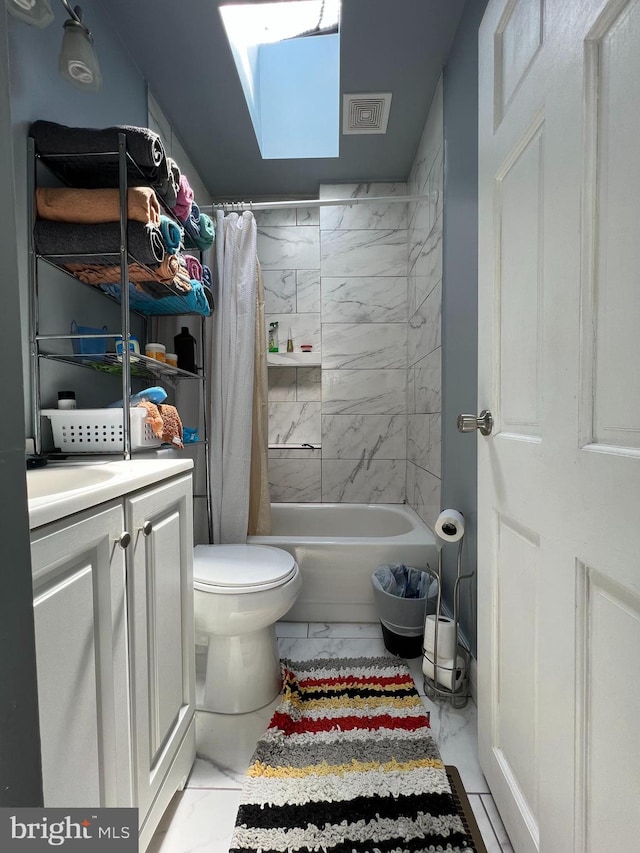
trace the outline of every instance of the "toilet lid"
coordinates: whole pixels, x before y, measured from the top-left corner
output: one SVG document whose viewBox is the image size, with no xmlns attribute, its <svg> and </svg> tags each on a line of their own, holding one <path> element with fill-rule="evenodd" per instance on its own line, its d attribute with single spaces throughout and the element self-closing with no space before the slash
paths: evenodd
<svg viewBox="0 0 640 853">
<path fill-rule="evenodd" d="M 194 583 L 198 587 L 209 585 L 224 589 L 254 588 L 264 589 L 284 583 L 296 572 L 296 561 L 287 551 L 269 546 L 236 544 L 238 545 L 199 545 L 194 548 Z"/>
</svg>

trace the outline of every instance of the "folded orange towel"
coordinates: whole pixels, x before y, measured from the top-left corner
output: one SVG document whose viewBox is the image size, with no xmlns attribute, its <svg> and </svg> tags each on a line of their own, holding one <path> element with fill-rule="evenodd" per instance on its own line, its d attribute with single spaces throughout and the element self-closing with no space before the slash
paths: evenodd
<svg viewBox="0 0 640 853">
<path fill-rule="evenodd" d="M 106 188 L 92 189 L 56 188 L 43 187 L 36 189 L 36 206 L 38 218 L 50 220 L 86 224 L 94 224 L 108 222 L 119 222 L 120 215 L 119 190 Z M 129 219 L 158 226 L 160 222 L 160 206 L 154 191 L 147 187 L 134 187 L 127 190 L 127 214 Z"/>
<path fill-rule="evenodd" d="M 190 292 L 191 284 L 186 272 L 180 263 L 177 254 L 167 254 L 160 265 L 152 268 L 133 262 L 129 264 L 128 271 L 129 281 L 136 282 L 158 281 L 167 284 L 173 284 L 175 289 L 182 292 Z M 70 263 L 65 265 L 65 268 L 82 281 L 95 286 L 102 284 L 119 284 L 121 279 L 119 266 L 112 266 L 89 264 Z"/>
</svg>

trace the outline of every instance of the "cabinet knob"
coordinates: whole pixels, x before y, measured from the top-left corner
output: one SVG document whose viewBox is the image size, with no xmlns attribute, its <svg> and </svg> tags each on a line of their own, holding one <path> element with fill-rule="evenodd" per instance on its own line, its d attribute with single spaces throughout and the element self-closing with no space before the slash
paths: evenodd
<svg viewBox="0 0 640 853">
<path fill-rule="evenodd" d="M 141 528 L 142 532 L 145 537 L 149 536 L 152 533 L 153 529 L 153 525 L 151 521 L 146 521 Z"/>
<path fill-rule="evenodd" d="M 127 548 L 131 541 L 131 535 L 128 531 L 124 531 L 121 535 L 116 541 L 116 542 L 123 550 Z"/>
</svg>

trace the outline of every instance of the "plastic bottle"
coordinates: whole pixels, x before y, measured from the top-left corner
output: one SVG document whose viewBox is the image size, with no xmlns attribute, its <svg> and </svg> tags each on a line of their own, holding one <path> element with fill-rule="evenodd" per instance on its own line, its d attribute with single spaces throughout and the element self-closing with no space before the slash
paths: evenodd
<svg viewBox="0 0 640 853">
<path fill-rule="evenodd" d="M 76 409 L 77 407 L 75 392 L 71 391 L 58 391 L 58 409 L 66 409 L 64 410 Z"/>
<path fill-rule="evenodd" d="M 189 332 L 188 327 L 182 327 L 180 333 L 174 337 L 174 350 L 177 356 L 177 362 L 178 368 L 192 373 L 196 373 L 196 340 Z"/>
<path fill-rule="evenodd" d="M 269 323 L 268 347 L 268 351 L 274 353 L 279 353 L 278 332 L 278 327 L 279 325 L 277 321 Z"/>
</svg>

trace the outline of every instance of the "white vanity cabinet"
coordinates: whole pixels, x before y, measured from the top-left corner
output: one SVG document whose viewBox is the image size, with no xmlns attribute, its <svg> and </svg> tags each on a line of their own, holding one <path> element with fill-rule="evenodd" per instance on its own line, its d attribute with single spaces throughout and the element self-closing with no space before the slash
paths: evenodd
<svg viewBox="0 0 640 853">
<path fill-rule="evenodd" d="M 36 530 L 32 535 L 32 556 L 36 650 L 44 796 L 45 806 L 123 806 L 131 798 L 130 765 L 129 686 L 127 652 L 127 621 L 125 552 L 117 543 L 125 530 L 123 505 L 112 502 L 95 511 L 86 512 Z"/>
<path fill-rule="evenodd" d="M 192 558 L 193 539 L 191 474 L 169 478 L 31 531 L 37 667 L 45 806 L 138 806 L 141 848 L 143 852 L 175 791 L 184 785 L 195 758 L 195 699 Z"/>
<path fill-rule="evenodd" d="M 132 704 L 132 724 L 134 748 L 134 785 L 140 817 L 141 841 L 149 840 L 155 826 L 176 789 L 184 785 L 195 756 L 194 714 L 195 710 L 195 658 L 194 654 L 192 553 L 193 549 L 191 476 L 187 476 L 135 494 L 125 501 L 127 528 L 133 537 L 127 555 L 129 568 L 128 583 Z M 190 746 L 176 759 L 178 751 L 186 737 Z M 162 789 L 168 775 L 175 781 Z M 148 814 L 151 829 L 144 824 Z"/>
</svg>

